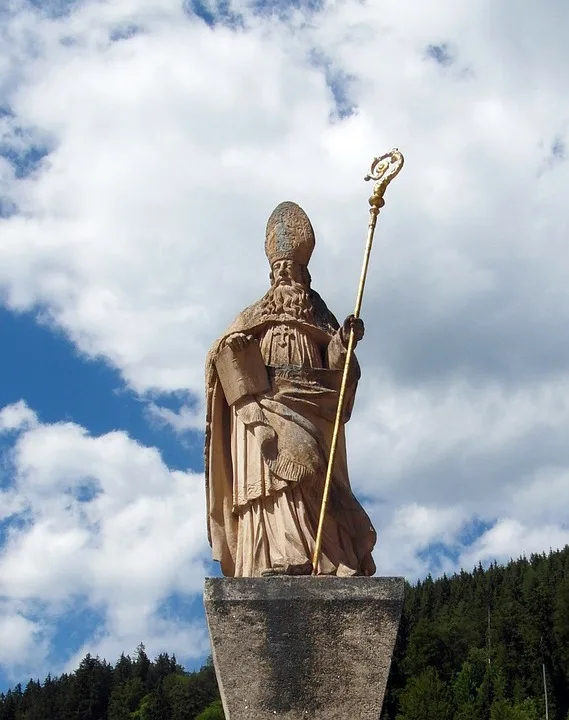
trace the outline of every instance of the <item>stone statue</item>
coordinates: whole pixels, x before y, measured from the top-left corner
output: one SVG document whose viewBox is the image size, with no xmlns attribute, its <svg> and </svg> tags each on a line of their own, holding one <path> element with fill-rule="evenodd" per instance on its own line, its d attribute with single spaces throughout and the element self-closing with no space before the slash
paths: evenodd
<svg viewBox="0 0 569 720">
<path fill-rule="evenodd" d="M 314 231 L 307 215 L 296 203 L 284 202 L 273 211 L 267 223 L 265 249 L 270 266 L 271 287 L 262 299 L 244 310 L 211 349 L 206 362 L 206 388 L 207 406 L 205 464 L 209 542 L 225 576 L 310 575 L 331 438 L 347 344 L 351 328 L 357 342 L 364 336 L 363 322 L 350 315 L 341 327 L 320 296 L 312 288 L 307 266 L 315 244 Z M 327 514 L 325 519 L 318 574 L 344 576 L 372 576 L 376 568 L 371 554 L 377 536 L 368 516 L 351 491 L 347 468 L 345 434 L 342 426 L 338 443 Z M 351 363 L 343 422 L 349 420 L 360 372 L 355 356 Z"/>
</svg>

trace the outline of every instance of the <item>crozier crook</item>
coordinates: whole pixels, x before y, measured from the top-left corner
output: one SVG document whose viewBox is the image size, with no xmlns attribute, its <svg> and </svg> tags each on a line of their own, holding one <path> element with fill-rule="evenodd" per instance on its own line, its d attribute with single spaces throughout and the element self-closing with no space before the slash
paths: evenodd
<svg viewBox="0 0 569 720">
<path fill-rule="evenodd" d="M 396 148 L 392 151 L 374 159 L 371 166 L 370 173 L 363 179 L 367 181 L 372 180 L 376 181 L 371 197 L 369 198 L 370 214 L 367 239 L 354 313 L 355 319 L 360 317 L 363 296 L 377 219 L 380 210 L 384 205 L 383 197 L 388 185 L 397 175 L 403 167 L 404 161 L 402 153 Z M 314 576 L 318 574 L 322 541 L 322 536 L 328 503 L 338 440 L 339 431 L 344 410 L 345 395 L 354 347 L 354 331 L 351 327 L 339 396 L 328 462 L 315 546 L 312 563 Z"/>
</svg>

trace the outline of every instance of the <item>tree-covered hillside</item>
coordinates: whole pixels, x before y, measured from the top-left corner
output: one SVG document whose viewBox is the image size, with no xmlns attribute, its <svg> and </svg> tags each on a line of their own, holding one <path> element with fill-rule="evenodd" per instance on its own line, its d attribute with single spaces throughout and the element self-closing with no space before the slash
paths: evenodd
<svg viewBox="0 0 569 720">
<path fill-rule="evenodd" d="M 414 587 L 408 586 L 405 605 L 382 720 L 541 720 L 546 717 L 544 689 L 546 685 L 549 720 L 569 720 L 569 546 L 562 551 L 519 560 L 504 567 L 497 566 L 434 580 L 428 578 Z M 87 655 L 76 672 L 42 682 L 31 680 L 24 689 L 20 685 L 0 697 L 0 720 L 221 720 L 223 716 L 213 669 L 209 662 L 197 673 L 188 673 L 171 657 L 164 653 L 151 662 L 141 644 L 134 659 L 123 655 L 114 666 Z"/>
<path fill-rule="evenodd" d="M 383 716 L 385 720 L 539 720 L 546 718 L 544 685 L 547 687 L 549 720 L 569 720 L 569 545 L 563 550 L 512 562 L 505 567 L 493 565 L 486 571 L 479 566 L 473 573 L 462 572 L 450 578 L 428 579 L 408 589 Z"/>
<path fill-rule="evenodd" d="M 223 720 L 214 670 L 210 661 L 196 673 L 188 673 L 177 662 L 175 657 L 162 653 L 152 662 L 147 656 L 144 646 L 140 645 L 133 660 L 123 654 L 114 667 L 105 661 L 87 655 L 74 673 L 55 678 L 48 677 L 42 684 L 31 679 L 24 689 L 19 685 L 0 698 L 0 720 L 196 720 Z"/>
</svg>

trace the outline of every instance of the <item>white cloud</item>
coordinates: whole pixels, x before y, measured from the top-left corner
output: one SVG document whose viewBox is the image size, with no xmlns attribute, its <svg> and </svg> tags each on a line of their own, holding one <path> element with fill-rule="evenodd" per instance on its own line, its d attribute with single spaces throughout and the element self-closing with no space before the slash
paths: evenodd
<svg viewBox="0 0 569 720">
<path fill-rule="evenodd" d="M 19 647 L 24 655 L 33 634 L 38 632 L 32 618 L 39 605 L 49 610 L 52 623 L 65 614 L 73 603 L 82 602 L 85 608 L 101 613 L 103 620 L 97 635 L 88 642 L 108 649 L 137 644 L 142 639 L 164 650 L 164 642 L 172 637 L 172 620 L 159 619 L 163 602 L 173 593 L 191 595 L 200 592 L 204 573 L 205 529 L 203 475 L 169 470 L 157 450 L 141 446 L 122 431 L 94 437 L 83 428 L 70 423 L 40 424 L 22 429 L 9 453 L 14 472 L 12 491 L 17 499 L 5 517 L 9 522 L 6 541 L 0 551 L 0 597 L 20 605 L 20 613 L 4 619 L 6 627 L 14 620 L 15 636 L 1 660 L 9 665 L 14 660 L 23 660 L 17 653 Z M 203 628 L 182 625 L 181 632 L 187 647 L 176 646 L 181 658 L 203 653 Z"/>
<path fill-rule="evenodd" d="M 457 381 L 428 388 L 397 389 L 386 379 L 371 391 L 364 381 L 360 396 L 360 412 L 354 419 L 347 435 L 352 459 L 352 474 L 365 496 L 383 501 L 372 506 L 372 516 L 380 529 L 378 556 L 380 567 L 396 573 L 398 565 L 414 578 L 428 569 L 447 572 L 491 559 L 508 560 L 521 554 L 565 546 L 568 541 L 569 519 L 565 499 L 569 499 L 569 450 L 566 443 L 569 430 L 569 396 L 567 380 L 552 380 L 512 388 L 495 384 L 475 385 Z M 462 533 L 473 520 L 492 526 L 472 546 L 470 534 Z M 434 543 L 448 546 L 458 558 L 453 560 L 423 555 Z"/>
<path fill-rule="evenodd" d="M 364 374 L 349 434 L 352 475 L 357 491 L 366 495 L 380 532 L 377 557 L 382 572 L 417 574 L 429 568 L 428 549 L 438 542 L 452 547 L 462 565 L 565 543 L 566 503 L 550 500 L 568 495 L 569 297 L 566 254 L 569 125 L 566 29 L 569 6 L 561 1 L 514 3 L 396 3 L 326 2 L 318 13 L 291 11 L 285 19 L 255 15 L 247 2 L 233 2 L 245 25 L 235 31 L 185 16 L 178 2 L 126 0 L 120 3 L 86 2 L 55 21 L 21 10 L 3 25 L 0 48 L 0 93 L 15 115 L 1 120 L 2 141 L 22 152 L 22 136 L 52 150 L 32 176 L 18 180 L 6 162 L 0 166 L 0 193 L 21 212 L 1 221 L 0 291 L 10 309 L 38 309 L 84 353 L 113 363 L 129 385 L 147 399 L 149 414 L 180 432 L 198 430 L 206 347 L 240 309 L 265 291 L 267 270 L 262 250 L 265 221 L 275 204 L 287 198 L 300 202 L 310 214 L 319 238 L 311 270 L 315 285 L 339 316 L 353 307 L 366 228 L 368 187 L 362 181 L 373 155 L 398 145 L 406 155 L 406 167 L 390 189 L 380 219 L 364 303 L 368 335 L 358 350 Z M 4 412 L 2 423 L 22 433 L 14 449 L 18 488 L 3 490 L 3 513 L 29 512 L 34 522 L 10 537 L 1 560 L 10 571 L 10 595 L 59 603 L 77 592 L 106 607 L 108 635 L 96 642 L 109 651 L 157 621 L 153 610 L 168 590 L 197 591 L 203 530 L 201 491 L 189 492 L 195 476 L 168 471 L 157 452 L 140 447 L 120 431 L 96 439 L 74 424 L 40 425 L 22 404 Z M 356 112 L 339 121 L 323 62 L 330 74 L 349 79 L 344 89 Z M 461 532 L 477 517 L 492 527 L 471 547 L 464 547 Z M 160 402 L 159 392 L 191 392 L 191 402 L 174 412 Z M 142 30 L 132 38 L 110 43 L 109 33 L 130 23 Z M 428 56 L 427 47 L 446 45 L 453 62 L 443 66 Z M 154 585 L 141 558 L 159 559 Z M 184 561 L 184 547 L 196 553 Z"/>
<path fill-rule="evenodd" d="M 412 583 L 430 570 L 437 574 L 454 570 L 457 565 L 449 558 L 429 558 L 428 551 L 434 545 L 452 546 L 456 544 L 456 537 L 466 525 L 467 518 L 464 512 L 458 508 L 426 506 L 413 504 L 403 505 L 390 512 L 377 507 L 371 509 L 372 516 L 380 521 L 381 532 L 376 553 L 376 561 L 381 569 L 381 574 L 404 576 Z"/>
<path fill-rule="evenodd" d="M 0 665 L 11 666 L 31 665 L 33 661 L 40 665 L 44 658 L 46 649 L 39 637 L 41 630 L 38 624 L 17 613 L 8 613 L 4 614 L 0 612 Z"/>
<path fill-rule="evenodd" d="M 401 479 L 410 481 L 450 462 L 455 463 L 455 473 L 462 477 L 470 470 L 478 469 L 481 463 L 494 464 L 498 472 L 500 463 L 518 456 L 522 465 L 516 478 L 504 477 L 500 487 L 504 490 L 508 481 L 521 481 L 541 466 L 543 459 L 539 454 L 542 445 L 546 444 L 551 455 L 550 463 L 556 455 L 567 459 L 565 438 L 569 423 L 569 382 L 564 378 L 511 387 L 494 382 L 477 384 L 451 380 L 447 383 L 402 389 L 385 377 L 364 381 L 361 388 L 359 412 L 349 429 L 349 439 L 355 455 L 354 465 L 367 490 L 394 491 L 409 498 L 426 496 L 433 488 L 401 487 Z M 476 487 L 461 487 L 453 489 L 457 478 L 448 473 L 437 482 L 445 497 L 476 500 L 487 482 L 494 483 L 495 477 L 479 477 Z M 529 462 L 524 450 L 535 450 L 537 457 Z M 379 475 L 379 486 L 377 477 L 370 474 L 370 467 Z"/>
<path fill-rule="evenodd" d="M 0 411 L 0 432 L 14 431 L 37 425 L 37 417 L 34 411 L 30 409 L 24 401 L 20 401 L 14 404 L 6 406 Z"/>
<path fill-rule="evenodd" d="M 527 481 L 513 488 L 511 501 L 512 513 L 523 525 L 531 525 L 540 528 L 543 533 L 545 528 L 558 527 L 564 534 L 569 527 L 569 519 L 567 513 L 567 507 L 569 507 L 569 469 L 566 465 L 562 467 L 549 467 L 545 465 L 529 475 Z M 557 543 L 552 540 L 551 547 L 557 547 Z"/>
<path fill-rule="evenodd" d="M 190 430 L 203 431 L 205 412 L 204 403 L 200 403 L 195 407 L 183 405 L 177 412 L 153 402 L 149 402 L 147 406 L 149 417 L 163 424 L 170 426 L 176 433 L 181 434 Z"/>
<path fill-rule="evenodd" d="M 546 552 L 569 544 L 569 529 L 560 527 L 556 525 L 547 525 L 536 527 L 524 525 L 513 519 L 505 518 L 497 522 L 495 526 L 486 532 L 462 555 L 461 560 L 466 567 L 472 566 L 481 561 L 486 562 L 497 560 L 501 562 L 506 562 L 523 554 Z"/>
</svg>

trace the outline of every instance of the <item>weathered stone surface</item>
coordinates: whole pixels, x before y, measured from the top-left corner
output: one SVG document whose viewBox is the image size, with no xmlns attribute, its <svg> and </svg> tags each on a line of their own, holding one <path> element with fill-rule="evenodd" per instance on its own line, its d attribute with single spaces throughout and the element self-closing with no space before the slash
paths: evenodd
<svg viewBox="0 0 569 720">
<path fill-rule="evenodd" d="M 373 576 L 376 570 L 372 554 L 377 537 L 368 514 L 352 493 L 349 477 L 344 427 L 352 412 L 360 370 L 352 350 L 365 334 L 362 319 L 349 315 L 341 326 L 311 284 L 308 263 L 315 245 L 315 235 L 308 216 L 296 203 L 285 202 L 276 207 L 267 224 L 265 249 L 270 266 L 270 287 L 262 298 L 244 310 L 213 344 L 206 359 L 206 398 L 205 467 L 208 533 L 214 560 L 220 561 L 221 571 L 226 577 L 261 577 L 268 574 L 311 575 L 315 566 L 318 575 Z M 333 454 L 334 465 L 325 512 L 325 530 L 318 536 L 318 520 L 321 516 L 327 467 Z M 338 432 L 334 432 L 334 420 L 340 408 Z M 348 366 L 345 384 L 343 380 L 346 362 Z"/>
<path fill-rule="evenodd" d="M 358 578 L 277 576 L 278 577 L 206 579 L 204 598 L 215 666 L 227 720 L 267 720 L 275 717 L 290 720 L 375 720 L 379 719 L 403 602 L 404 578 Z"/>
</svg>

